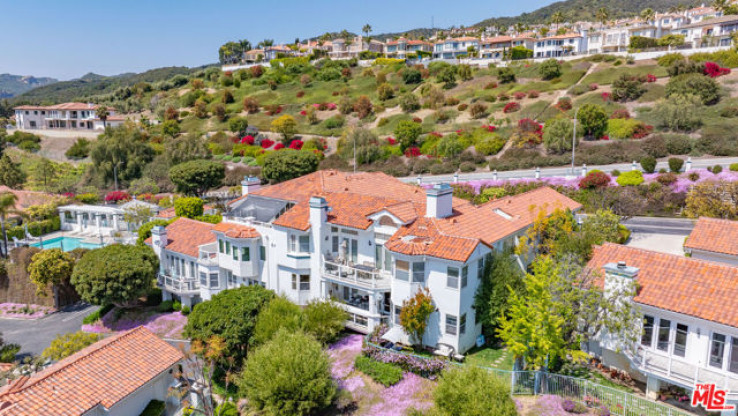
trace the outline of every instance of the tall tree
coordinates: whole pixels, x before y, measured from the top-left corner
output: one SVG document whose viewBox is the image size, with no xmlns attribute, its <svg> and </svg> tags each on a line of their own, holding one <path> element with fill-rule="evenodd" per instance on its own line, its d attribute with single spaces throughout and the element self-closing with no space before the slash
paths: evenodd
<svg viewBox="0 0 738 416">
<path fill-rule="evenodd" d="M 714 0 L 712 3 L 712 7 L 717 11 L 723 11 L 731 4 L 731 0 Z"/>
<path fill-rule="evenodd" d="M 21 214 L 20 210 L 16 209 L 16 205 L 18 198 L 13 192 L 4 192 L 0 194 L 0 230 L 2 231 L 3 243 L 3 249 L 1 254 L 6 257 L 9 255 L 8 244 L 7 231 L 5 225 L 8 217 L 12 214 Z"/>
<path fill-rule="evenodd" d="M 170 180 L 176 185 L 178 191 L 190 195 L 202 195 L 208 190 L 215 187 L 220 186 L 225 176 L 225 167 L 222 163 L 206 160 L 193 160 L 173 166 L 169 171 Z"/>
<path fill-rule="evenodd" d="M 429 317 L 435 310 L 432 298 L 428 289 L 423 290 L 419 290 L 413 297 L 408 300 L 403 301 L 400 317 L 400 324 L 407 333 L 411 336 L 414 343 L 422 345 L 422 339 L 427 327 Z"/>
<path fill-rule="evenodd" d="M 605 24 L 606 24 L 610 17 L 610 14 L 607 8 L 603 7 L 599 8 L 601 9 L 598 9 L 595 15 L 596 20 L 600 22 L 601 24 L 601 28 L 603 28 Z"/>
<path fill-rule="evenodd" d="M 110 114 L 108 109 L 106 105 L 98 105 L 95 111 L 97 118 L 98 118 L 103 121 L 105 131 L 107 128 L 107 120 Z"/>
<path fill-rule="evenodd" d="M 365 24 L 362 28 L 362 32 L 364 32 L 367 38 L 372 31 L 372 29 L 371 25 L 367 24 Z"/>
<path fill-rule="evenodd" d="M 555 24 L 556 26 L 556 30 L 558 31 L 559 26 L 564 20 L 564 14 L 560 11 L 556 11 L 551 17 L 551 22 Z"/>
<path fill-rule="evenodd" d="M 646 8 L 641 11 L 640 16 L 643 21 L 647 23 L 653 20 L 654 20 L 656 14 L 654 10 L 654 9 L 650 8 Z"/>
<path fill-rule="evenodd" d="M 75 262 L 74 257 L 60 249 L 55 249 L 42 250 L 34 255 L 28 268 L 29 278 L 36 286 L 36 294 L 44 297 L 47 293 L 47 288 L 51 285 L 55 299 L 55 304 L 59 304 L 57 299 L 58 291 L 58 286 L 68 282 L 72 274 Z"/>
<path fill-rule="evenodd" d="M 24 184 L 25 179 L 25 175 L 20 168 L 20 164 L 14 163 L 10 157 L 6 154 L 2 154 L 0 157 L 0 184 L 12 188 L 17 188 Z"/>
</svg>

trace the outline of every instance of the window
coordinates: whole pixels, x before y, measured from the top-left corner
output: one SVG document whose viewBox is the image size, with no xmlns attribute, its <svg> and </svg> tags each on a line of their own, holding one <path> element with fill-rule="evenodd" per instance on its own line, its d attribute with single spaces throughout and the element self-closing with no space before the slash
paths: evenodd
<svg viewBox="0 0 738 416">
<path fill-rule="evenodd" d="M 203 272 L 201 272 L 199 273 L 200 281 L 200 285 L 204 287 L 207 286 L 208 280 L 208 278 L 207 273 Z"/>
<path fill-rule="evenodd" d="M 461 286 L 463 288 L 467 286 L 468 282 L 468 266 L 464 266 L 462 269 L 462 273 Z"/>
<path fill-rule="evenodd" d="M 308 253 L 309 251 L 309 244 L 310 240 L 308 235 L 303 235 L 305 236 L 299 236 L 299 251 L 303 253 Z"/>
<path fill-rule="evenodd" d="M 445 333 L 449 335 L 457 335 L 457 331 L 458 329 L 457 327 L 458 321 L 456 316 L 447 314 L 445 324 L 446 324 L 445 329 Z"/>
<path fill-rule="evenodd" d="M 482 280 L 484 276 L 484 258 L 480 258 L 477 263 L 477 276 L 478 280 Z"/>
<path fill-rule="evenodd" d="M 225 244 L 225 254 L 231 254 L 231 246 L 230 242 L 226 241 Z"/>
<path fill-rule="evenodd" d="M 653 332 L 654 324 L 654 317 L 646 315 L 644 317 L 643 329 L 644 331 L 641 338 L 641 344 L 648 347 L 652 345 Z"/>
<path fill-rule="evenodd" d="M 395 265 L 395 275 L 396 279 L 403 281 L 409 281 L 409 263 L 406 261 L 396 260 Z"/>
<path fill-rule="evenodd" d="M 688 326 L 683 324 L 677 324 L 675 337 L 673 354 L 681 357 L 685 357 L 686 353 L 687 340 L 688 330 Z"/>
<path fill-rule="evenodd" d="M 423 283 L 424 281 L 425 274 L 424 263 L 422 262 L 413 262 L 412 278 L 412 282 L 415 283 Z"/>
<path fill-rule="evenodd" d="M 334 235 L 333 237 L 332 235 L 332 253 L 338 253 L 339 249 L 339 237 L 338 235 Z"/>
<path fill-rule="evenodd" d="M 738 373 L 738 338 L 732 337 L 730 356 L 730 362 L 729 360 L 728 370 L 734 373 Z"/>
<path fill-rule="evenodd" d="M 241 250 L 241 260 L 245 262 L 246 261 L 250 261 L 250 248 L 248 247 L 242 247 Z"/>
<path fill-rule="evenodd" d="M 210 288 L 217 288 L 219 285 L 219 275 L 216 271 L 216 273 L 210 273 L 209 275 L 210 285 L 209 283 Z"/>
<path fill-rule="evenodd" d="M 297 236 L 293 234 L 291 234 L 289 240 L 289 248 L 288 246 L 289 252 L 297 252 Z"/>
<path fill-rule="evenodd" d="M 306 291 L 310 290 L 310 275 L 300 275 L 292 274 L 292 290 L 298 290 L 298 286 L 300 291 Z"/>
<path fill-rule="evenodd" d="M 709 364 L 714 367 L 722 368 L 725 346 L 726 337 L 723 334 L 713 333 L 710 351 Z"/>
<path fill-rule="evenodd" d="M 238 247 L 234 246 L 232 252 L 232 256 L 233 260 L 238 261 L 239 258 L 238 253 Z"/>
<path fill-rule="evenodd" d="M 395 319 L 394 321 L 396 325 L 400 325 L 400 323 L 401 307 L 396 305 L 395 305 L 394 309 L 395 313 Z"/>
<path fill-rule="evenodd" d="M 669 344 L 670 338 L 670 334 L 671 322 L 668 320 L 660 319 L 660 323 L 658 333 L 657 347 L 659 350 L 668 351 Z"/>
<path fill-rule="evenodd" d="M 467 315 L 466 313 L 465 313 L 461 315 L 459 323 L 459 332 L 461 335 L 465 334 L 466 327 Z"/>
<path fill-rule="evenodd" d="M 265 261 L 266 258 L 265 247 L 266 246 L 260 245 L 259 249 L 260 253 L 260 259 L 261 261 Z"/>
<path fill-rule="evenodd" d="M 231 285 L 236 285 L 237 283 L 237 277 L 233 275 L 232 271 L 228 270 L 226 270 L 226 275 L 228 284 Z"/>
<path fill-rule="evenodd" d="M 191 261 L 189 265 L 189 277 L 194 278 L 195 276 L 195 263 Z"/>
<path fill-rule="evenodd" d="M 447 270 L 447 287 L 451 288 L 458 289 L 459 285 L 459 269 L 455 267 L 448 267 Z"/>
</svg>

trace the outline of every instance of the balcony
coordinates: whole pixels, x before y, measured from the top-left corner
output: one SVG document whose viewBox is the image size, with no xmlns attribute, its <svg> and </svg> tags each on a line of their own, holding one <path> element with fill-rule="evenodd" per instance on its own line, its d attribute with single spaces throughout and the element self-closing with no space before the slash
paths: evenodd
<svg viewBox="0 0 738 416">
<path fill-rule="evenodd" d="M 198 263 L 205 266 L 218 266 L 218 260 L 217 243 L 212 243 L 205 245 L 199 247 Z"/>
<path fill-rule="evenodd" d="M 705 367 L 684 361 L 678 357 L 645 349 L 639 347 L 634 355 L 628 355 L 634 367 L 644 373 L 654 375 L 678 385 L 688 388 L 692 388 L 697 384 L 714 384 L 720 388 L 728 389 L 727 399 L 734 400 L 738 399 L 738 374 L 715 368 Z"/>
<path fill-rule="evenodd" d="M 199 292 L 199 282 L 196 278 L 192 278 L 179 276 L 173 276 L 159 273 L 157 280 L 157 285 L 161 288 L 173 293 L 181 295 L 198 294 Z"/>
<path fill-rule="evenodd" d="M 324 278 L 338 282 L 366 289 L 390 289 L 390 278 L 386 273 L 372 266 L 364 265 L 354 265 L 352 266 L 335 261 L 331 261 L 324 259 L 323 263 L 322 274 Z"/>
<path fill-rule="evenodd" d="M 344 324 L 348 328 L 361 333 L 367 334 L 373 330 L 378 325 L 383 323 L 388 325 L 390 316 L 381 314 L 373 314 L 367 310 L 344 303 L 340 302 L 335 302 L 347 312 L 347 319 Z"/>
</svg>

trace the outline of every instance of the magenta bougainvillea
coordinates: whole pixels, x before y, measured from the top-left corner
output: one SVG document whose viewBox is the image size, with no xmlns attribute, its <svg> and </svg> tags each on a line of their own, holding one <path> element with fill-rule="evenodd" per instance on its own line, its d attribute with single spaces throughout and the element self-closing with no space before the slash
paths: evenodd
<svg viewBox="0 0 738 416">
<path fill-rule="evenodd" d="M 405 152 L 405 156 L 408 157 L 418 157 L 422 154 L 419 148 L 417 147 L 409 147 Z"/>
<path fill-rule="evenodd" d="M 274 146 L 274 150 L 280 150 L 286 147 L 285 146 L 283 143 L 278 143 Z"/>
<path fill-rule="evenodd" d="M 243 144 L 253 145 L 255 140 L 253 136 L 249 135 L 243 137 L 240 142 Z"/>
<path fill-rule="evenodd" d="M 303 147 L 303 143 L 301 140 L 297 139 L 291 142 L 288 149 L 299 150 Z"/>
<path fill-rule="evenodd" d="M 267 149 L 271 147 L 274 143 L 274 141 L 270 139 L 266 138 L 261 141 L 261 146 L 263 149 Z"/>
<path fill-rule="evenodd" d="M 107 194 L 106 193 L 105 200 L 107 202 L 116 202 L 127 201 L 131 199 L 131 196 L 125 191 L 112 191 Z"/>
<path fill-rule="evenodd" d="M 715 78 L 724 75 L 731 74 L 731 69 L 727 68 L 720 67 L 717 63 L 711 62 L 705 62 L 704 74 L 713 78 Z"/>
<path fill-rule="evenodd" d="M 509 113 L 516 112 L 520 110 L 520 104 L 516 102 L 508 102 L 503 109 L 504 114 L 505 113 Z"/>
</svg>

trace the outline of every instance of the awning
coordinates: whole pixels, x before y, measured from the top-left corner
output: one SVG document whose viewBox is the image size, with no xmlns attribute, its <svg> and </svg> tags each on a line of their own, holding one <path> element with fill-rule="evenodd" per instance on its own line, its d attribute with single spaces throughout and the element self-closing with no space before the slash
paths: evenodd
<svg viewBox="0 0 738 416">
<path fill-rule="evenodd" d="M 381 338 L 396 344 L 399 343 L 399 344 L 412 345 L 411 341 L 409 336 L 400 325 L 395 325 L 386 332 Z"/>
</svg>

